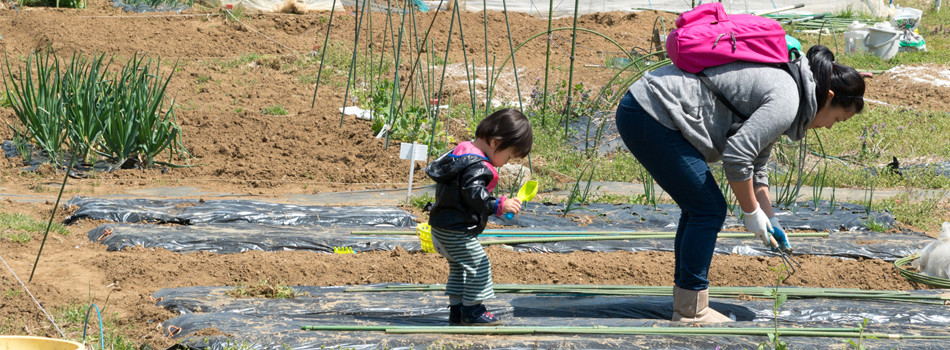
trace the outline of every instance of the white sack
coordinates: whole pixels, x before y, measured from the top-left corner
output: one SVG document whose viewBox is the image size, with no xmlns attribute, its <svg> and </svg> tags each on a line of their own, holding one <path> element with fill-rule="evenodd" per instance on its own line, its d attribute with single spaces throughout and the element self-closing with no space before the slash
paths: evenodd
<svg viewBox="0 0 950 350">
<path fill-rule="evenodd" d="M 924 274 L 935 277 L 944 278 L 950 278 L 950 248 L 950 222 L 943 222 L 942 229 L 936 241 L 932 242 L 920 251 L 920 258 L 913 262 L 913 266 Z"/>
</svg>

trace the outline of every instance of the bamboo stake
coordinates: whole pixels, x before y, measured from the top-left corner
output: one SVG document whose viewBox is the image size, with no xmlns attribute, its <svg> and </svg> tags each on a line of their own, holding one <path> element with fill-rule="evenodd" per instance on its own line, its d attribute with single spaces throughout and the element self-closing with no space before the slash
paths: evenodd
<svg viewBox="0 0 950 350">
<path fill-rule="evenodd" d="M 410 0 L 404 0 L 404 8 L 399 29 L 398 42 L 395 52 L 395 64 L 392 97 L 390 101 L 396 101 L 399 94 L 400 86 L 399 77 L 401 50 L 405 25 L 406 9 L 409 7 L 408 2 Z M 389 127 L 389 131 L 386 132 L 386 138 L 384 146 L 384 149 L 388 149 L 390 138 L 394 124 L 396 113 L 401 110 L 401 104 L 398 109 L 395 103 L 390 103 L 390 111 L 388 123 Z"/>
<path fill-rule="evenodd" d="M 378 81 L 382 80 L 383 69 L 382 69 L 385 52 L 386 45 L 387 41 L 385 39 L 389 33 L 389 41 L 395 49 L 394 33 L 390 0 L 387 0 L 387 21 L 384 25 L 383 42 L 383 47 L 381 48 L 378 68 L 376 74 L 376 80 Z M 373 85 L 374 89 L 377 85 Z"/>
<path fill-rule="evenodd" d="M 569 130 L 569 122 L 572 115 L 573 115 L 571 107 L 572 102 L 573 82 L 573 78 L 575 62 L 577 30 L 578 10 L 579 0 L 575 0 L 574 7 L 575 5 L 572 29 L 572 36 L 569 71 L 569 78 L 567 88 L 566 115 L 564 117 L 565 128 L 564 129 L 564 136 L 567 137 Z"/>
<path fill-rule="evenodd" d="M 514 52 L 508 14 L 506 0 L 502 0 L 507 34 L 509 44 L 509 48 L 512 60 L 512 64 L 513 68 L 516 85 L 516 90 L 518 95 L 519 109 L 523 111 L 524 109 L 522 96 L 520 86 L 518 71 L 516 62 Z M 529 156 L 529 167 L 530 165 L 530 154 Z"/>
<path fill-rule="evenodd" d="M 451 46 L 451 41 L 456 17 L 453 14 L 451 18 L 446 45 L 445 53 L 442 66 L 442 70 L 438 92 L 436 96 L 437 101 L 435 110 L 432 117 L 432 124 L 430 144 L 430 154 L 431 152 L 431 147 L 436 133 L 436 129 L 439 119 L 438 119 L 440 110 L 437 105 L 441 103 L 441 99 L 446 71 L 448 63 L 448 57 Z M 428 161 L 428 154 L 427 159 Z"/>
<path fill-rule="evenodd" d="M 64 179 L 59 192 L 47 225 L 42 241 L 32 268 L 28 282 L 32 282 L 37 266 L 50 230 L 53 221 L 64 191 L 65 186 L 69 177 L 69 173 L 73 166 L 74 166 L 77 155 L 73 155 L 70 159 L 70 161 L 65 171 Z M 83 152 L 83 158 L 87 157 L 88 149 Z"/>
<path fill-rule="evenodd" d="M 571 294 L 594 295 L 630 296 L 672 296 L 672 288 L 668 286 L 603 285 L 556 285 L 534 284 L 494 284 L 494 290 L 498 293 L 538 294 Z M 791 299 L 811 299 L 815 298 L 872 300 L 906 302 L 936 305 L 944 305 L 950 297 L 936 294 L 930 295 L 913 295 L 905 291 L 889 290 L 875 291 L 871 290 L 830 288 L 784 287 L 781 293 Z M 773 288 L 769 287 L 709 287 L 709 297 L 737 299 L 751 297 L 766 299 L 774 299 Z M 424 284 L 422 285 L 393 285 L 382 287 L 359 287 L 347 288 L 343 292 L 396 292 L 419 291 L 442 291 L 446 288 L 444 284 Z"/>
<path fill-rule="evenodd" d="M 545 64 L 544 81 L 542 95 L 542 108 L 541 110 L 542 126 L 544 126 L 546 117 L 545 117 L 547 105 L 547 98 L 549 94 L 548 90 L 548 86 L 550 66 L 551 42 L 554 0 L 550 0 L 549 3 L 548 26 L 546 32 L 543 32 L 547 35 L 546 42 L 546 57 Z"/>
<path fill-rule="evenodd" d="M 622 236 L 635 236 L 639 235 L 658 236 L 674 236 L 675 232 L 634 231 L 551 231 L 487 230 L 483 232 L 482 236 L 501 235 L 516 235 L 531 236 L 535 235 L 546 236 L 594 236 L 599 235 Z M 416 231 L 400 230 L 376 230 L 372 231 L 351 231 L 350 235 L 416 235 Z M 790 237 L 822 237 L 826 238 L 830 235 L 825 232 L 797 232 L 786 234 Z M 736 238 L 753 237 L 753 233 L 724 231 L 719 233 L 719 237 L 728 238 Z"/>
<path fill-rule="evenodd" d="M 355 86 L 356 59 L 359 42 L 359 37 L 362 20 L 365 15 L 366 1 L 368 0 L 363 0 L 363 9 L 360 13 L 358 2 L 357 0 L 356 11 L 358 15 L 357 25 L 355 29 L 355 33 L 354 46 L 350 64 L 349 73 L 347 81 L 343 103 L 343 108 L 341 110 L 340 128 L 343 126 L 345 115 L 345 109 L 347 102 L 350 89 L 350 82 L 352 79 Z"/>
<path fill-rule="evenodd" d="M 453 13 L 457 15 L 460 24 L 459 29 L 461 49 L 463 54 L 463 64 L 466 70 L 466 76 L 467 80 L 466 84 L 470 91 L 470 97 L 472 114 L 473 118 L 476 114 L 475 93 L 473 85 L 474 85 L 473 77 L 474 73 L 470 74 L 468 64 L 466 46 L 465 48 L 464 34 L 461 15 L 458 4 L 458 0 L 454 0 Z"/>
<path fill-rule="evenodd" d="M 328 40 L 330 35 L 331 28 L 335 10 L 335 6 L 336 0 L 333 0 L 331 7 L 330 17 L 328 22 L 327 31 L 324 43 L 321 51 L 320 65 L 318 69 L 318 76 L 317 76 L 315 88 L 311 105 L 313 109 L 315 105 L 315 101 L 321 78 L 323 65 L 324 65 L 325 56 L 327 49 Z"/>
<path fill-rule="evenodd" d="M 487 14 L 487 0 L 483 0 L 483 16 L 484 38 L 485 44 L 484 48 L 485 52 L 485 57 L 486 85 L 486 89 L 485 116 L 486 118 L 489 114 L 489 111 L 491 107 L 490 99 L 489 86 L 489 81 L 488 77 L 492 76 L 489 72 L 489 62 L 488 58 L 489 48 L 488 40 L 487 21 L 488 23 Z"/>
<path fill-rule="evenodd" d="M 418 64 L 422 56 L 422 52 L 416 51 L 416 56 L 410 69 L 410 74 L 408 78 L 406 89 L 408 90 L 413 80 L 413 77 L 415 72 L 415 68 Z M 423 42 L 427 41 L 428 37 L 431 32 L 438 15 L 442 11 L 436 11 L 431 21 L 423 39 Z M 399 100 L 398 110 L 402 110 L 402 106 L 405 98 L 406 93 L 404 92 L 402 96 Z M 440 0 L 439 6 L 436 8 L 441 8 L 442 4 L 445 0 Z M 387 147 L 389 138 L 387 134 Z M 410 59 L 412 59 L 412 55 L 410 53 Z M 395 102 L 395 99 L 391 100 Z"/>
<path fill-rule="evenodd" d="M 950 339 L 950 336 L 938 335 L 916 335 L 885 333 L 865 333 L 859 328 L 781 328 L 759 327 L 626 327 L 609 327 L 601 326 L 579 327 L 512 326 L 485 327 L 473 326 L 362 326 L 334 325 L 322 325 L 318 326 L 302 326 L 302 330 L 321 331 L 384 331 L 390 334 L 506 334 L 510 335 L 519 334 L 604 334 L 627 335 L 682 335 L 705 336 L 767 336 L 777 333 L 787 336 L 844 338 L 861 338 L 859 337 L 894 339 L 928 339 L 933 340 Z"/>
<path fill-rule="evenodd" d="M 627 53 L 628 56 L 632 61 L 636 59 L 622 46 L 611 38 L 603 34 L 596 31 L 584 28 L 578 27 L 577 30 L 593 34 L 598 36 L 608 41 L 621 50 Z M 508 56 L 496 70 L 501 69 L 506 65 L 509 60 L 511 60 L 515 53 L 532 40 L 542 35 L 549 34 L 546 31 L 534 34 L 517 46 L 512 54 Z M 573 30 L 573 27 L 560 27 L 550 30 L 553 32 L 564 30 Z M 543 102 L 545 105 L 542 105 L 542 125 L 544 125 L 543 112 L 547 102 Z M 493 77 L 488 77 L 494 80 L 498 79 L 497 75 Z M 545 90 L 546 88 L 547 83 L 545 83 Z M 546 101 L 546 98 L 541 100 Z M 547 94 L 543 95 L 546 97 Z"/>
</svg>

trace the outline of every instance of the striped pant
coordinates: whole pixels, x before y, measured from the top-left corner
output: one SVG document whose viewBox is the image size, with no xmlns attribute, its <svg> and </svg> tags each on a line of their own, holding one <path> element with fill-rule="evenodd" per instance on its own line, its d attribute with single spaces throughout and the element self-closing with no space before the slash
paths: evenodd
<svg viewBox="0 0 950 350">
<path fill-rule="evenodd" d="M 474 305 L 486 299 L 494 297 L 490 262 L 483 248 L 476 237 L 462 232 L 441 229 L 433 226 L 431 230 L 432 245 L 438 253 L 447 259 L 449 266 L 449 274 L 446 286 L 446 295 L 461 295 L 464 303 L 470 305 Z"/>
</svg>

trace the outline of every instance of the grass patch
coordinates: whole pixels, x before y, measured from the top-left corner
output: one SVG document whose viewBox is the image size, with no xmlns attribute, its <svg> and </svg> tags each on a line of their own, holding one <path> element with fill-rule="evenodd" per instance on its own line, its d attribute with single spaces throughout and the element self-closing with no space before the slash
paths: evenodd
<svg viewBox="0 0 950 350">
<path fill-rule="evenodd" d="M 20 296 L 21 294 L 22 296 L 22 291 L 19 289 L 11 288 L 2 292 L 2 296 L 5 297 L 15 298 Z"/>
<path fill-rule="evenodd" d="M 291 288 L 278 282 L 276 283 L 272 283 L 265 279 L 261 279 L 258 284 L 250 285 L 242 285 L 226 292 L 227 295 L 237 298 L 256 298 L 279 299 L 291 299 L 296 297 L 297 293 Z"/>
<path fill-rule="evenodd" d="M 254 53 L 246 53 L 233 59 L 221 62 L 220 65 L 223 68 L 228 69 L 232 68 L 245 66 L 252 62 L 258 61 L 265 57 L 265 55 Z"/>
<path fill-rule="evenodd" d="M 946 191 L 943 193 L 931 196 L 925 196 L 919 197 L 910 192 L 906 192 L 890 198 L 881 199 L 874 207 L 881 209 L 886 210 L 894 214 L 896 220 L 917 229 L 929 232 L 936 232 L 940 231 L 941 223 L 950 217 L 950 203 L 941 198 L 947 195 Z"/>
<path fill-rule="evenodd" d="M 38 233 L 42 234 L 46 229 L 48 222 L 34 219 L 23 214 L 0 212 L 0 232 L 2 232 L 2 237 L 18 243 L 26 243 L 30 241 L 33 233 Z M 69 235 L 69 231 L 61 224 L 54 222 L 49 230 L 65 235 Z"/>
<path fill-rule="evenodd" d="M 287 115 L 288 113 L 287 109 L 284 107 L 280 105 L 272 105 L 274 106 L 269 106 L 262 109 L 260 113 L 267 115 Z"/>
</svg>

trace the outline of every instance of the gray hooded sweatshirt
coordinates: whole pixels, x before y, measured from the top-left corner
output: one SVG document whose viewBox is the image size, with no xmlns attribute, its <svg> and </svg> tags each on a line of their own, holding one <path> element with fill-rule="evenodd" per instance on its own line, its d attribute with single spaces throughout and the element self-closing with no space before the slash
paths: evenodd
<svg viewBox="0 0 950 350">
<path fill-rule="evenodd" d="M 817 111 L 814 77 L 809 68 L 807 58 L 802 57 L 799 65 L 805 92 L 805 105 L 799 114 L 799 90 L 794 80 L 788 72 L 773 66 L 741 61 L 708 68 L 704 72 L 738 110 L 750 116 L 737 133 L 730 137 L 726 137 L 731 124 L 740 120 L 707 89 L 695 74 L 687 73 L 672 65 L 665 66 L 646 74 L 628 89 L 646 111 L 660 123 L 668 128 L 681 131 L 686 140 L 703 155 L 708 164 L 722 160 L 728 181 L 743 181 L 753 178 L 754 185 L 768 185 L 767 173 L 765 168 L 773 145 L 782 134 L 795 141 L 803 139 Z"/>
</svg>

